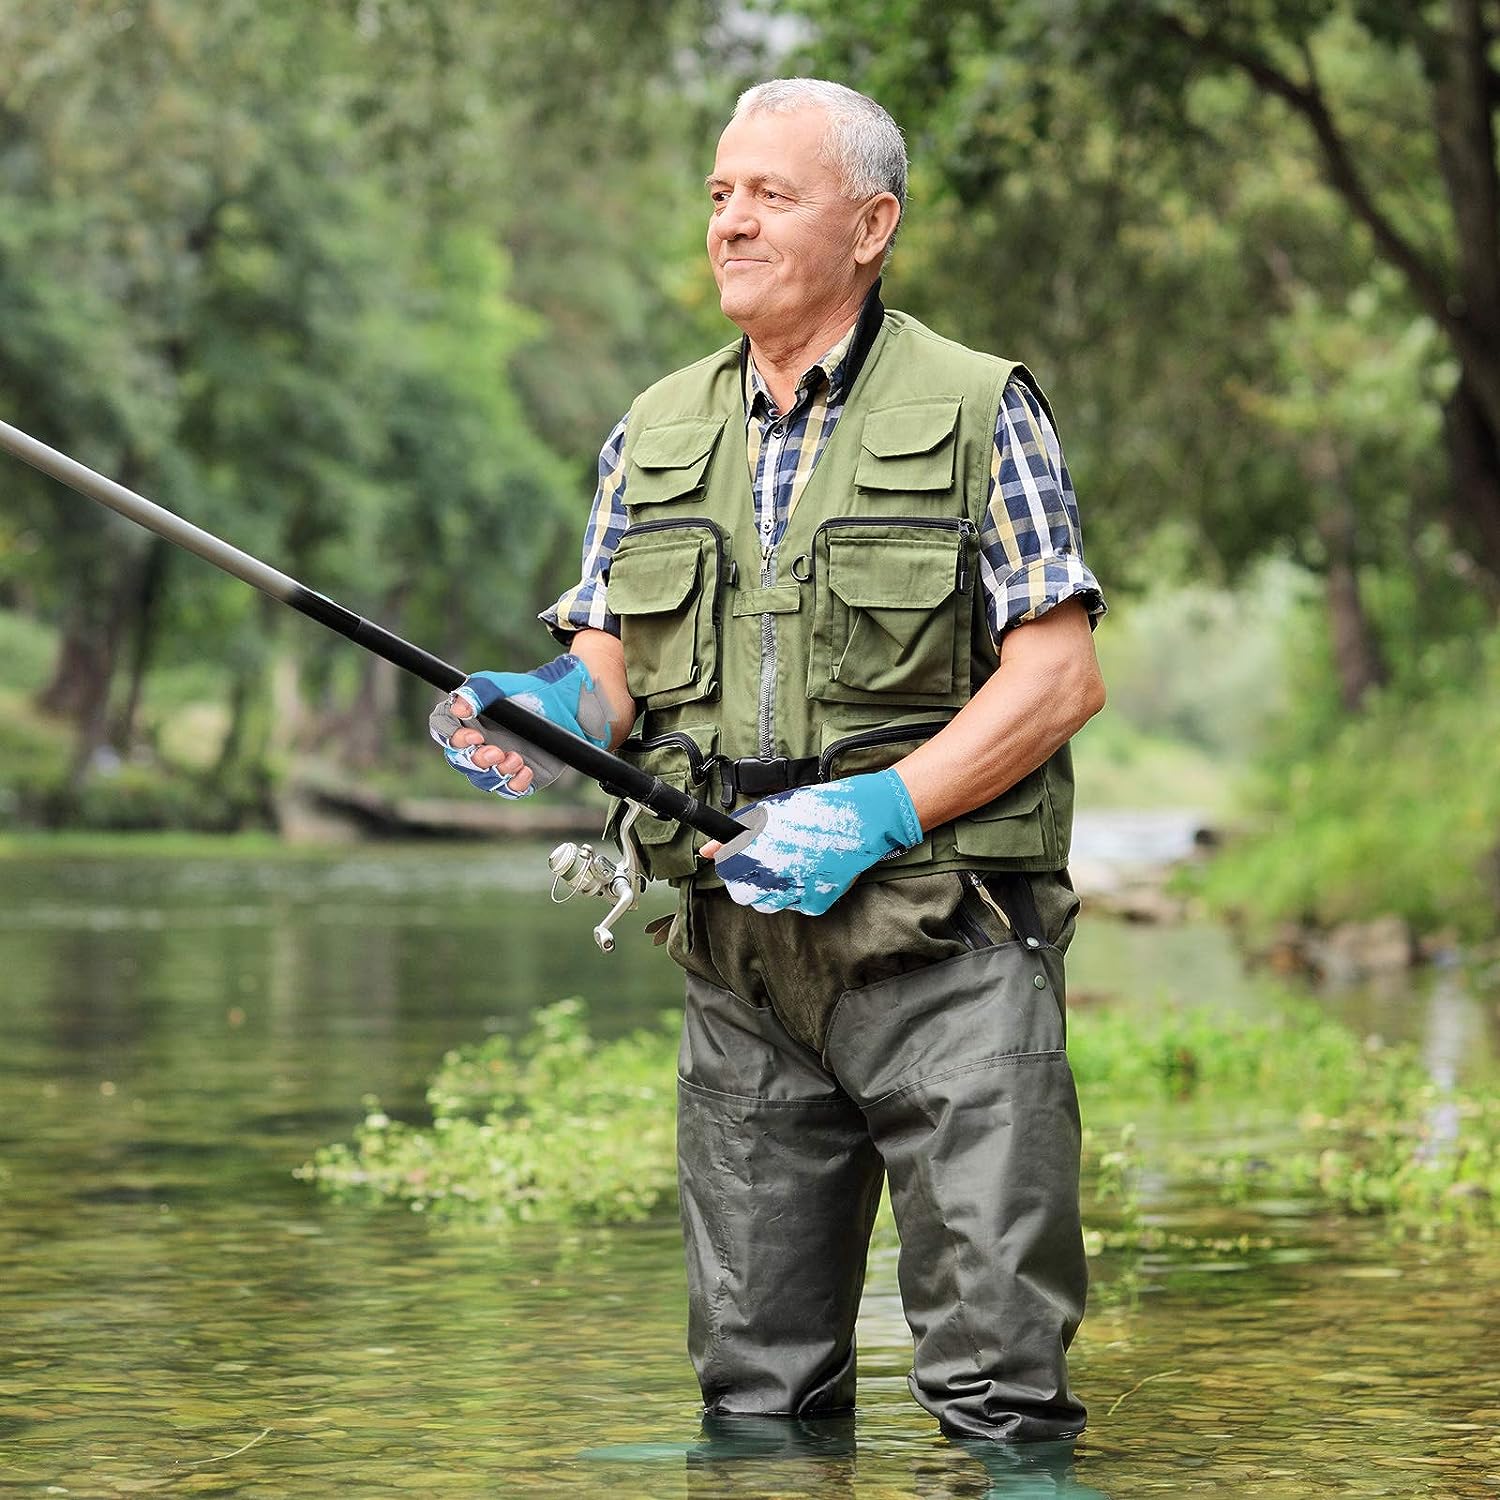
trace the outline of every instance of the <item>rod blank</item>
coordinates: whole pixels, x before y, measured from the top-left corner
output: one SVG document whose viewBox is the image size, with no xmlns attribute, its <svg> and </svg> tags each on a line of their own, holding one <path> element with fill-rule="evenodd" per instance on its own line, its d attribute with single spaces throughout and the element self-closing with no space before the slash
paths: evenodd
<svg viewBox="0 0 1500 1500">
<path fill-rule="evenodd" d="M 0 448 L 80 493 L 299 612 L 445 692 L 453 692 L 466 678 L 464 671 L 356 613 L 121 484 L 93 470 L 0 419 Z M 481 719 L 514 733 L 598 782 L 609 794 L 638 802 L 659 817 L 681 821 L 712 838 L 726 842 L 745 830 L 739 822 L 508 700 L 499 700 L 488 708 Z"/>
</svg>

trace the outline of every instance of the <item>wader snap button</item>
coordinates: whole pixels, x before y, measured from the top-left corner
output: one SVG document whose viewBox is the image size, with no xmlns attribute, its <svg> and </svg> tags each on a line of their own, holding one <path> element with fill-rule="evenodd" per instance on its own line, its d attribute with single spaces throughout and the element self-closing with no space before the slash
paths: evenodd
<svg viewBox="0 0 1500 1500">
<path fill-rule="evenodd" d="M 1046 980 L 1043 975 L 1039 974 L 1034 976 L 1033 983 L 1036 988 L 1043 989 L 1046 987 Z"/>
<path fill-rule="evenodd" d="M 1026 946 L 1031 949 L 1036 949 L 1040 947 L 1040 940 L 1034 937 L 1027 937 L 1025 941 Z"/>
</svg>

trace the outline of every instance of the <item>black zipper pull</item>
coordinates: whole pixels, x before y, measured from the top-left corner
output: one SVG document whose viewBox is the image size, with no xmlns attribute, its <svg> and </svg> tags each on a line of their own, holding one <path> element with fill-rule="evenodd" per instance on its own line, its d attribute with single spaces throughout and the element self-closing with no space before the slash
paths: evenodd
<svg viewBox="0 0 1500 1500">
<path fill-rule="evenodd" d="M 969 583 L 969 563 L 967 547 L 970 535 L 977 535 L 977 528 L 966 518 L 959 522 L 960 541 L 957 580 L 957 592 L 962 595 L 968 593 Z"/>
</svg>

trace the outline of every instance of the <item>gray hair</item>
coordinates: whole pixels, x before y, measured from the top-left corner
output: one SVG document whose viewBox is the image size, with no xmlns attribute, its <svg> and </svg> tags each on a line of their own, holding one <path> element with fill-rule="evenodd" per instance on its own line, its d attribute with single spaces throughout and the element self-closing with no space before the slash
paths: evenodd
<svg viewBox="0 0 1500 1500">
<path fill-rule="evenodd" d="M 827 114 L 828 124 L 819 157 L 836 170 L 848 198 L 863 199 L 886 191 L 896 197 L 904 217 L 907 192 L 907 155 L 901 131 L 887 111 L 871 99 L 843 85 L 822 79 L 795 78 L 766 81 L 740 94 L 733 119 L 756 113 L 789 113 L 802 109 L 821 109 Z"/>
</svg>

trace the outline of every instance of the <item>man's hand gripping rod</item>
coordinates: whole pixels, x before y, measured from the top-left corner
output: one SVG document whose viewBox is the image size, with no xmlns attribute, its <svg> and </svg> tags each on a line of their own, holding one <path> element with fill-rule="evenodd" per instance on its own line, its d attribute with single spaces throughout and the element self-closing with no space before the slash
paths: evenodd
<svg viewBox="0 0 1500 1500">
<path fill-rule="evenodd" d="M 314 620 L 444 692 L 453 693 L 467 678 L 464 672 L 111 479 L 92 470 L 7 423 L 0 421 L 0 447 L 42 472 Z M 612 924 L 637 902 L 646 881 L 632 829 L 641 808 L 663 818 L 682 822 L 716 840 L 727 841 L 746 831 L 736 820 L 503 698 L 488 707 L 481 719 L 521 737 L 597 782 L 608 793 L 632 804 L 620 826 L 621 860 L 615 865 L 586 846 L 562 845 L 551 854 L 554 896 L 560 881 L 576 892 L 613 898 L 614 906 L 593 935 L 604 952 L 613 948 Z"/>
</svg>

